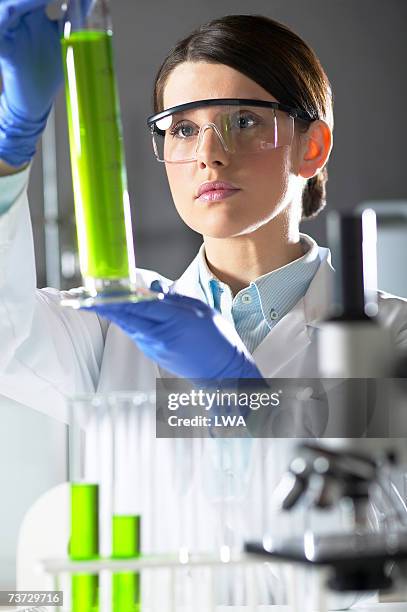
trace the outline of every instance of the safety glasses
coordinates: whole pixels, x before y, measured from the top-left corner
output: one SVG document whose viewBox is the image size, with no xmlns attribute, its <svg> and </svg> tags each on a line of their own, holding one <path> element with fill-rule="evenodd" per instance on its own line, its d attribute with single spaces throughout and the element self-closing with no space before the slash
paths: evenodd
<svg viewBox="0 0 407 612">
<path fill-rule="evenodd" d="M 294 133 L 294 122 L 296 118 L 309 123 L 315 119 L 303 111 L 275 102 L 252 99 L 209 99 L 183 104 L 167 109 L 148 118 L 147 123 L 151 131 L 153 148 L 158 161 L 169 163 L 182 163 L 196 161 L 207 130 L 213 130 L 225 151 L 229 153 L 242 155 L 265 152 L 279 147 L 291 145 Z"/>
</svg>

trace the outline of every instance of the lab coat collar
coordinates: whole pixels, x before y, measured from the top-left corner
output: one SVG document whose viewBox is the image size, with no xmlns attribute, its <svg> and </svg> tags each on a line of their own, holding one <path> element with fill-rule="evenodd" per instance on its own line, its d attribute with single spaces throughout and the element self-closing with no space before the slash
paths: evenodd
<svg viewBox="0 0 407 612">
<path fill-rule="evenodd" d="M 308 290 L 302 300 L 304 309 L 304 317 L 306 324 L 315 327 L 319 327 L 322 320 L 328 316 L 332 305 L 332 296 L 335 272 L 331 262 L 331 254 L 329 249 L 324 247 L 319 247 L 320 266 L 309 286 Z"/>
</svg>

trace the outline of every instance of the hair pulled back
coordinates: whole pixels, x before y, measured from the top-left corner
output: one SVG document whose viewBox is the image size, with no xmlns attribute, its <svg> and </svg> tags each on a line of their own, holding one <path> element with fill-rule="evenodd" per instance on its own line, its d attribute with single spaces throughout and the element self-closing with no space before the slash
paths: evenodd
<svg viewBox="0 0 407 612">
<path fill-rule="evenodd" d="M 281 103 L 306 111 L 312 118 L 325 120 L 332 129 L 333 125 L 332 93 L 329 81 L 314 51 L 296 34 L 283 24 L 262 15 L 227 15 L 204 24 L 178 43 L 169 53 L 162 64 L 156 76 L 154 88 L 154 113 L 163 110 L 163 97 L 165 85 L 170 74 L 179 64 L 188 61 L 200 61 L 224 64 L 238 71 L 254 81 L 272 95 Z M 326 204 L 326 186 L 328 175 L 326 165 L 316 176 L 309 179 L 305 185 L 302 196 L 302 219 L 315 217 Z M 309 126 L 302 121 L 296 120 L 297 127 L 302 131 Z"/>
</svg>

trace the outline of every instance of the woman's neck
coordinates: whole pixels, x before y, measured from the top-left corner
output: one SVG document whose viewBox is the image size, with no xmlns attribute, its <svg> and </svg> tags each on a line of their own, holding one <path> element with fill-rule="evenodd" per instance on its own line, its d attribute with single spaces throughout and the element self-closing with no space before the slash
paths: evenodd
<svg viewBox="0 0 407 612">
<path fill-rule="evenodd" d="M 205 250 L 208 267 L 217 278 L 228 285 L 234 295 L 260 276 L 277 269 L 301 257 L 303 253 L 300 243 L 298 226 L 294 229 L 278 227 L 276 223 L 271 222 L 250 234 L 221 239 L 209 237 L 204 237 Z"/>
</svg>

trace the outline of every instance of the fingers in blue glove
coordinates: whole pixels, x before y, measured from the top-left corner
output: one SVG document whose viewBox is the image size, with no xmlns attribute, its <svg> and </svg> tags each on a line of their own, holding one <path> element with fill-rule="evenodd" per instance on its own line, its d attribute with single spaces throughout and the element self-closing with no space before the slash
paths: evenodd
<svg viewBox="0 0 407 612">
<path fill-rule="evenodd" d="M 86 309 L 92 310 L 109 319 L 114 320 L 125 318 L 137 320 L 144 319 L 151 322 L 163 322 L 173 317 L 191 315 L 199 317 L 210 316 L 214 314 L 211 308 L 203 302 L 199 300 L 185 296 L 173 293 L 173 294 L 168 293 L 161 298 L 154 300 L 148 300 L 135 303 L 119 303 L 93 306 Z"/>
<path fill-rule="evenodd" d="M 0 2 L 0 35 L 6 30 L 12 29 L 15 24 L 17 24 L 20 17 L 25 14 L 41 7 L 45 7 L 49 4 L 49 0 L 8 0 Z"/>
<path fill-rule="evenodd" d="M 144 317 L 139 308 L 125 308 L 129 306 L 137 306 L 137 304 L 113 304 L 111 305 L 103 305 L 95 306 L 85 309 L 93 311 L 120 327 L 126 332 L 133 336 L 138 333 L 147 333 L 157 327 L 157 321 Z"/>
<path fill-rule="evenodd" d="M 0 36 L 6 31 L 11 32 L 14 27 L 18 26 L 21 17 L 26 14 L 41 8 L 45 10 L 48 5 L 51 4 L 50 0 L 0 0 Z M 68 0 L 68 6 L 64 18 L 72 23 L 73 29 L 77 29 L 83 25 L 93 6 L 95 0 Z"/>
<path fill-rule="evenodd" d="M 223 324 L 229 323 L 206 304 L 197 299 L 177 294 L 160 295 L 159 299 L 134 303 L 109 304 L 94 306 L 89 309 L 117 324 L 139 347 L 146 355 L 158 363 L 165 369 L 179 376 L 193 379 L 202 378 L 257 378 L 262 377 L 252 360 L 245 353 L 244 346 L 233 331 Z"/>
</svg>

